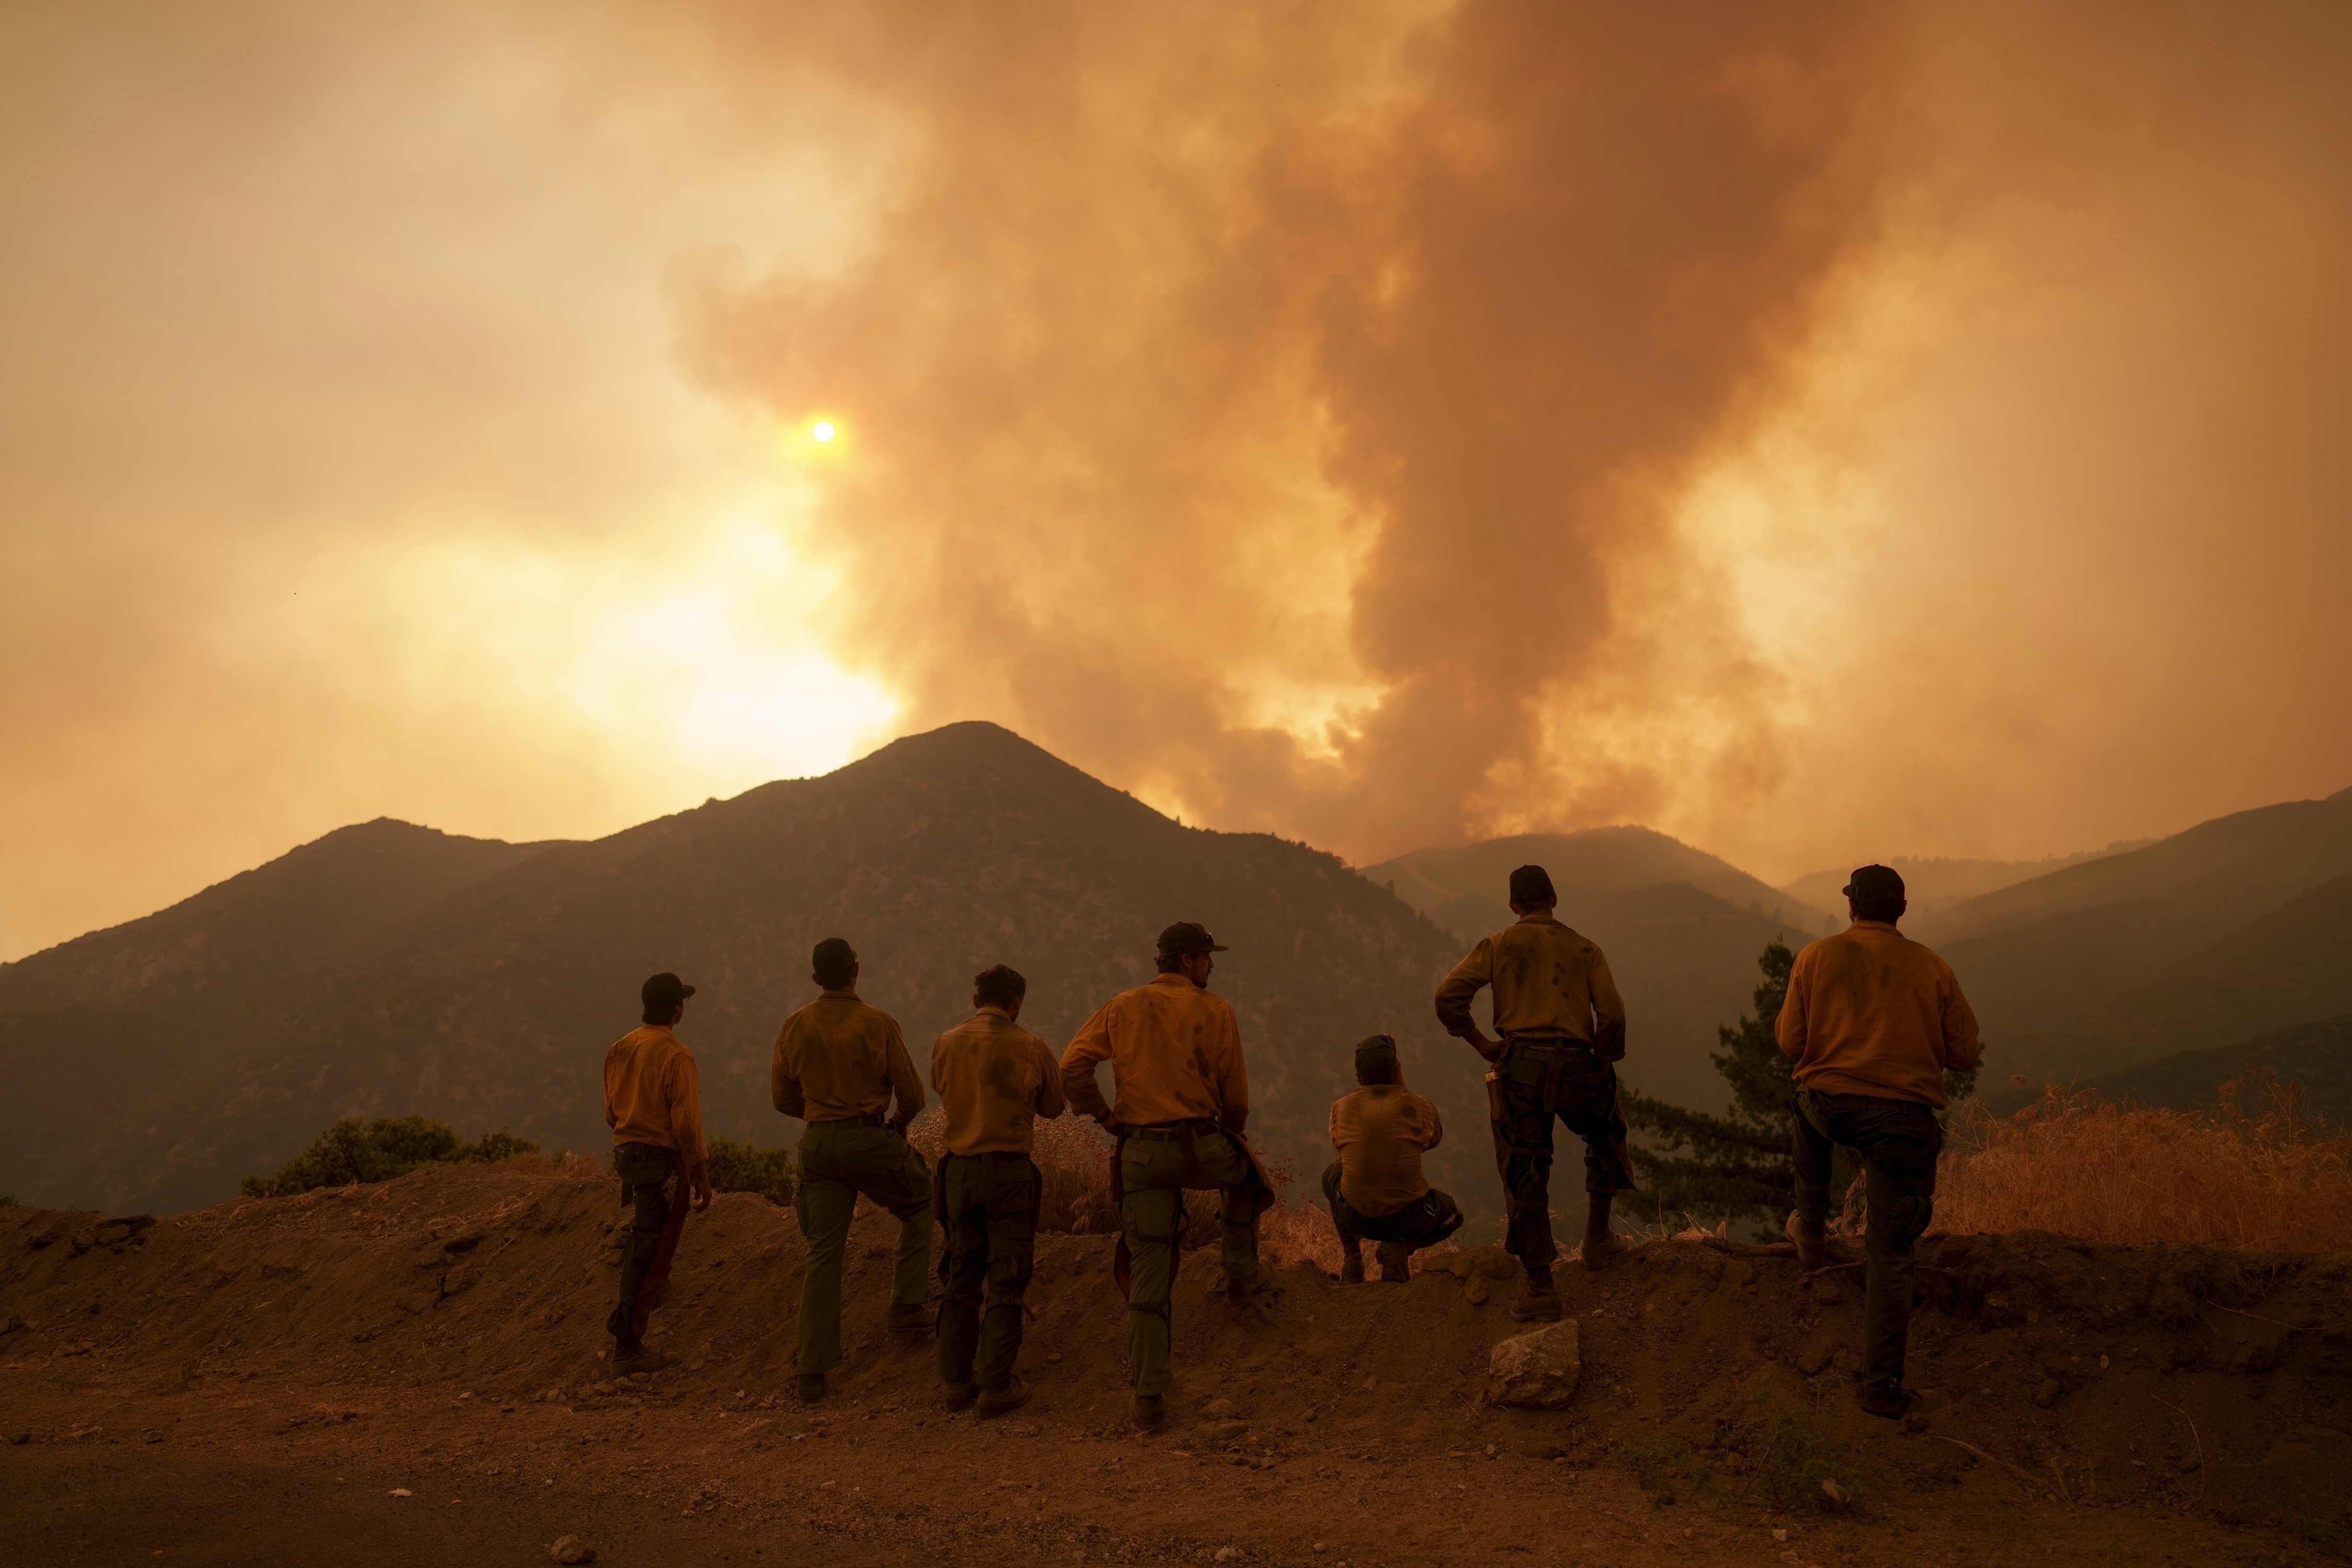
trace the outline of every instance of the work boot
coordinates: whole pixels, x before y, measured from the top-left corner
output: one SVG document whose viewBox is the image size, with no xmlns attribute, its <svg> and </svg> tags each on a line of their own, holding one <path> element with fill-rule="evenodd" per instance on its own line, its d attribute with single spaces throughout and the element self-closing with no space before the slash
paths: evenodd
<svg viewBox="0 0 2352 1568">
<path fill-rule="evenodd" d="M 1823 1222 L 1816 1221 L 1808 1225 L 1797 1211 L 1792 1210 L 1784 1225 L 1784 1236 L 1796 1246 L 1801 1268 L 1808 1272 L 1819 1269 L 1827 1263 L 1826 1241 Z"/>
<path fill-rule="evenodd" d="M 652 1351 L 639 1345 L 633 1353 L 624 1354 L 616 1348 L 615 1356 L 611 1367 L 612 1374 L 615 1377 L 654 1373 L 676 1363 L 677 1357 L 669 1353 Z"/>
<path fill-rule="evenodd" d="M 826 1375 L 823 1373 L 799 1373 L 797 1380 L 797 1396 L 802 1403 L 811 1405 L 821 1403 L 827 1395 Z"/>
<path fill-rule="evenodd" d="M 1550 1268 L 1528 1271 L 1521 1294 L 1507 1309 L 1510 1317 L 1517 1321 L 1559 1321 L 1562 1315 L 1562 1305 L 1551 1275 Z"/>
<path fill-rule="evenodd" d="M 1913 1407 L 1916 1397 L 1911 1392 L 1901 1387 L 1898 1382 L 1885 1382 L 1876 1384 L 1857 1383 L 1856 1403 L 1865 1414 L 1889 1419 L 1902 1418 Z"/>
<path fill-rule="evenodd" d="M 1344 1285 L 1359 1285 L 1365 1282 L 1366 1275 L 1360 1243 L 1345 1245 L 1339 1280 Z"/>
<path fill-rule="evenodd" d="M 970 1406 L 979 1395 L 979 1387 L 976 1382 L 968 1382 L 943 1384 L 941 1401 L 943 1407 L 950 1413 L 959 1412 Z"/>
<path fill-rule="evenodd" d="M 1157 1431 L 1165 1421 L 1165 1400 L 1162 1394 L 1139 1393 L 1132 1396 L 1131 1419 L 1136 1426 L 1147 1431 Z"/>
<path fill-rule="evenodd" d="M 1579 1248 L 1579 1259 L 1584 1268 L 1591 1272 L 1605 1269 L 1631 1250 L 1625 1242 L 1612 1230 L 1596 1233 L 1588 1233 Z"/>
<path fill-rule="evenodd" d="M 1380 1265 L 1380 1278 L 1382 1282 L 1408 1283 L 1411 1277 L 1411 1252 L 1400 1243 L 1385 1242 L 1379 1245 L 1377 1254 Z"/>
<path fill-rule="evenodd" d="M 979 1402 L 979 1414 L 983 1418 L 1000 1415 L 1020 1407 L 1030 1401 L 1033 1391 L 1030 1385 L 1016 1376 L 1003 1389 L 991 1389 L 982 1394 Z"/>
<path fill-rule="evenodd" d="M 894 1303 L 889 1310 L 886 1331 L 894 1341 L 911 1343 L 929 1340 L 933 1335 L 936 1317 L 929 1304 L 906 1305 Z"/>
</svg>

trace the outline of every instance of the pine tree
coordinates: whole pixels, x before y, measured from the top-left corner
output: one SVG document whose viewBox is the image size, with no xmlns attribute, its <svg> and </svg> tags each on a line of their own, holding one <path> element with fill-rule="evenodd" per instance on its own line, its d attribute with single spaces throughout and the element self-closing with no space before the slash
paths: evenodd
<svg viewBox="0 0 2352 1568">
<path fill-rule="evenodd" d="M 1764 980 L 1752 994 L 1756 1012 L 1717 1030 L 1722 1050 L 1710 1058 L 1732 1091 L 1732 1109 L 1724 1116 L 1695 1111 L 1628 1089 L 1621 1100 L 1629 1128 L 1643 1138 L 1630 1150 L 1647 1200 L 1665 1211 L 1713 1219 L 1774 1220 L 1793 1207 L 1792 1137 L 1793 1091 L 1788 1059 L 1779 1051 L 1773 1030 L 1787 991 L 1793 952 L 1777 940 L 1765 949 L 1758 963 Z"/>
</svg>

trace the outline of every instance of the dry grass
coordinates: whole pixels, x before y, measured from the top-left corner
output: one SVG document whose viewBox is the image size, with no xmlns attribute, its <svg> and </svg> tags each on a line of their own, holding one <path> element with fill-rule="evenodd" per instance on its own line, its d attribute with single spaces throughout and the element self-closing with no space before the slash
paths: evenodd
<svg viewBox="0 0 2352 1568">
<path fill-rule="evenodd" d="M 2352 1137 L 2297 1115 L 2293 1090 L 2259 1079 L 2225 1085 L 2216 1106 L 2192 1113 L 2107 1102 L 2090 1091 L 2067 1096 L 2053 1089 L 2039 1103 L 2005 1121 L 1962 1113 L 1955 1119 L 1937 1186 L 1936 1229 L 1958 1233 L 1994 1233 L 2032 1228 L 2117 1244 L 2195 1243 L 2250 1250 L 2331 1252 L 2343 1249 L 2352 1230 Z"/>
</svg>

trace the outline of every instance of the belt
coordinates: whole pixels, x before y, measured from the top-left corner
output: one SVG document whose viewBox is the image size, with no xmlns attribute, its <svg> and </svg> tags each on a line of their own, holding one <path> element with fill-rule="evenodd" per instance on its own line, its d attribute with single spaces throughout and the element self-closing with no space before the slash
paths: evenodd
<svg viewBox="0 0 2352 1568">
<path fill-rule="evenodd" d="M 1559 1051 L 1573 1050 L 1590 1053 L 1592 1048 L 1591 1042 L 1569 1037 L 1550 1036 L 1520 1036 L 1506 1034 L 1503 1038 L 1507 1045 L 1517 1048 L 1537 1051 Z"/>
<path fill-rule="evenodd" d="M 1192 1119 L 1182 1121 L 1129 1128 L 1126 1135 L 1131 1139 L 1165 1142 L 1183 1142 L 1213 1133 L 1218 1130 L 1218 1124 L 1213 1119 Z"/>
<path fill-rule="evenodd" d="M 880 1111 L 865 1115 L 826 1120 L 813 1120 L 807 1123 L 813 1127 L 883 1127 L 887 1125 L 887 1117 Z"/>
</svg>

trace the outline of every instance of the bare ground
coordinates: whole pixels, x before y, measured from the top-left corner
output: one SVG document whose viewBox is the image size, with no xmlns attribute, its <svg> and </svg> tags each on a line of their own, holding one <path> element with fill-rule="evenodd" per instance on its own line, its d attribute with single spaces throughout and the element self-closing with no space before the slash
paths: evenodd
<svg viewBox="0 0 2352 1568">
<path fill-rule="evenodd" d="M 1139 1437 L 1124 1426 L 1123 1319 L 1103 1237 L 1042 1237 L 1024 1367 L 1036 1400 L 1000 1421 L 940 1413 L 929 1354 L 883 1340 L 889 1221 L 860 1216 L 846 1292 L 851 1363 L 814 1413 L 791 1398 L 801 1243 L 788 1211 L 733 1194 L 691 1223 L 656 1340 L 687 1359 L 642 1387 L 599 1385 L 619 1211 L 611 1182 L 529 1170 L 449 1167 L 376 1186 L 230 1206 L 128 1227 L 92 1215 L 0 1209 L 0 1562 L 375 1564 L 542 1563 L 558 1535 L 584 1537 L 608 1563 L 1127 1563 L 1792 1564 L 2295 1562 L 2338 1558 L 2352 1537 L 2352 1259 L 2084 1246 L 2038 1233 L 1929 1239 L 1912 1373 L 1935 1406 L 1907 1426 L 1858 1415 L 1843 1392 L 1861 1326 L 1858 1271 L 1805 1281 L 1791 1260 L 1656 1241 L 1600 1276 L 1562 1270 L 1583 1341 L 1584 1381 L 1572 1406 L 1556 1414 L 1494 1410 L 1480 1402 L 1487 1350 L 1516 1329 L 1475 1253 L 1404 1284 L 1344 1288 L 1307 1265 L 1289 1268 L 1270 1325 L 1230 1321 L 1207 1254 L 1188 1257 L 1175 1310 L 1181 1384 L 1167 1433 Z"/>
</svg>

